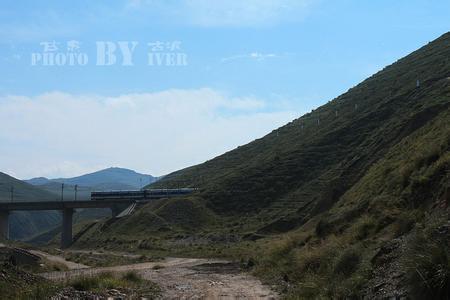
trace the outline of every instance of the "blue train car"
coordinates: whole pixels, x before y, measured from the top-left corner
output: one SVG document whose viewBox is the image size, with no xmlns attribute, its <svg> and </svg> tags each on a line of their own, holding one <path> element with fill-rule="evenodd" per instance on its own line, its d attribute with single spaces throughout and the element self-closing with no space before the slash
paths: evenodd
<svg viewBox="0 0 450 300">
<path fill-rule="evenodd" d="M 123 199 L 139 200 L 154 199 L 177 196 L 182 195 L 189 194 L 197 190 L 197 188 L 181 188 L 177 189 L 148 189 L 140 190 L 118 191 L 109 191 L 95 192 L 91 192 L 91 200 L 100 200 Z"/>
</svg>

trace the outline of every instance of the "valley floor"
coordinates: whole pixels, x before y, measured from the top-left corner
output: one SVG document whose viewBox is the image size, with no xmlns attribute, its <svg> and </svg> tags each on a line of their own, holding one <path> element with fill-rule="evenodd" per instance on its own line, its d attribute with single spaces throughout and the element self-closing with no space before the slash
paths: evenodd
<svg viewBox="0 0 450 300">
<path fill-rule="evenodd" d="M 40 274 L 44 277 L 53 281 L 70 280 L 79 277 L 85 277 L 107 272 L 120 273 L 125 273 L 130 271 L 134 271 L 144 279 L 149 280 L 157 284 L 162 289 L 162 299 L 277 299 L 278 295 L 255 278 L 247 274 L 241 272 L 238 264 L 228 262 L 223 260 L 190 258 L 168 258 L 159 262 L 149 262 L 136 264 L 115 266 L 111 267 L 97 267 L 91 268 L 84 266 L 79 269 L 70 268 L 66 271 L 49 272 Z M 73 267 L 73 264 L 69 263 L 68 267 Z"/>
</svg>

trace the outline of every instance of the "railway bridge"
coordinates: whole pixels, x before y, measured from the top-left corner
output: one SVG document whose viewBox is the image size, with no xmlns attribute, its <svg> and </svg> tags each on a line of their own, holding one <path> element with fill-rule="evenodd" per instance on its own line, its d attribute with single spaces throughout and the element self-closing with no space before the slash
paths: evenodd
<svg viewBox="0 0 450 300">
<path fill-rule="evenodd" d="M 191 188 L 182 188 L 180 189 L 151 189 L 136 191 L 125 191 L 91 192 L 91 200 L 73 201 L 44 201 L 22 202 L 6 202 L 0 203 L 0 235 L 5 239 L 9 239 L 9 214 L 13 211 L 34 211 L 57 210 L 62 212 L 61 248 L 66 248 L 70 246 L 72 242 L 72 220 L 75 209 L 104 208 L 110 208 L 112 212 L 112 216 L 115 217 L 120 213 L 119 206 L 129 206 L 136 203 L 143 203 L 158 199 L 173 197 L 191 193 L 197 189 Z"/>
</svg>

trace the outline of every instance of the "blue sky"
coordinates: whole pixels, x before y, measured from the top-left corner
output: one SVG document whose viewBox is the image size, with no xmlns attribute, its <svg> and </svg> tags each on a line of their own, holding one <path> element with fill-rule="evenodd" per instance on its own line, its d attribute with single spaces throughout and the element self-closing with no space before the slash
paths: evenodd
<svg viewBox="0 0 450 300">
<path fill-rule="evenodd" d="M 8 124 L 0 128 L 0 170 L 21 178 L 37 176 L 72 176 L 110 166 L 121 166 L 156 175 L 161 175 L 208 159 L 261 136 L 337 96 L 373 73 L 448 31 L 450 1 L 367 1 L 285 0 L 211 1 L 203 0 L 43 1 L 2 1 L 0 16 L 0 117 L 8 119 Z M 75 52 L 87 54 L 89 61 L 85 66 L 55 66 L 31 65 L 32 53 L 44 53 L 42 42 L 57 42 L 58 52 L 67 55 L 67 41 L 78 41 L 80 48 Z M 121 66 L 122 57 L 117 49 L 117 63 L 110 66 L 97 66 L 97 42 L 138 42 L 132 56 L 132 66 Z M 168 43 L 179 42 L 179 47 L 174 52 L 184 55 L 188 65 L 148 66 L 149 43 L 159 42 Z M 119 141 L 134 147 L 119 147 L 115 141 Z"/>
</svg>

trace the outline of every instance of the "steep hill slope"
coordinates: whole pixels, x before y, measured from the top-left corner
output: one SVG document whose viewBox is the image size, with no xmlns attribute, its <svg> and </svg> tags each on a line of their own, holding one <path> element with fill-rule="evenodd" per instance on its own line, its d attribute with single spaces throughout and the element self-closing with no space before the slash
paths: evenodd
<svg viewBox="0 0 450 300">
<path fill-rule="evenodd" d="M 80 243 L 113 241 L 138 247 L 163 247 L 179 249 L 181 240 L 207 254 L 205 243 L 220 245 L 220 254 L 229 251 L 230 242 L 244 247 L 243 254 L 253 256 L 252 263 L 261 276 L 285 286 L 287 294 L 308 298 L 323 297 L 375 296 L 380 297 L 404 295 L 410 279 L 413 286 L 424 286 L 423 292 L 428 297 L 435 296 L 427 292 L 428 281 L 414 279 L 403 257 L 424 257 L 425 250 L 417 247 L 419 239 L 429 238 L 429 249 L 436 249 L 437 259 L 443 261 L 439 279 L 448 283 L 449 265 L 448 254 L 448 217 L 450 152 L 450 32 L 384 69 L 330 102 L 261 138 L 202 164 L 172 173 L 155 183 L 151 187 L 176 187 L 181 182 L 201 189 L 196 195 L 149 204 L 133 215 L 106 226 L 94 228 Z M 424 274 L 435 274 L 430 264 Z M 164 238 L 158 242 L 148 236 Z M 100 229 L 103 236 L 94 235 Z"/>
<path fill-rule="evenodd" d="M 47 230 L 59 224 L 60 218 L 59 214 L 56 212 L 48 212 L 13 212 L 10 221 L 10 234 L 12 239 L 20 239 L 29 237 L 42 231 Z M 55 195 L 38 188 L 0 172 L 0 201 L 3 202 L 11 201 L 11 188 L 13 188 L 13 201 L 47 201 L 58 200 Z"/>
<path fill-rule="evenodd" d="M 444 36 L 381 71 L 327 104 L 255 141 L 200 165 L 173 173 L 153 185 L 157 187 L 176 186 L 179 181 L 202 188 L 200 196 L 209 208 L 220 214 L 238 214 L 263 210 L 271 218 L 278 218 L 277 213 L 284 215 L 293 213 L 298 222 L 330 207 L 363 176 L 373 164 L 385 156 L 391 148 L 436 118 L 442 118 L 450 104 L 448 93 L 450 81 L 450 33 Z M 443 126 L 440 130 L 444 136 L 449 127 Z"/>
</svg>

